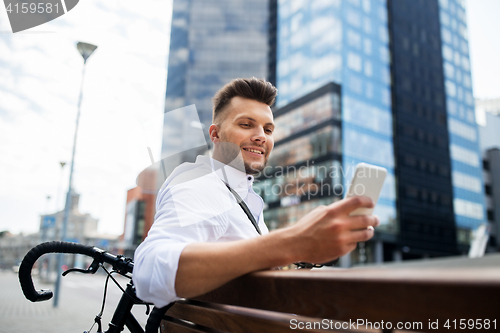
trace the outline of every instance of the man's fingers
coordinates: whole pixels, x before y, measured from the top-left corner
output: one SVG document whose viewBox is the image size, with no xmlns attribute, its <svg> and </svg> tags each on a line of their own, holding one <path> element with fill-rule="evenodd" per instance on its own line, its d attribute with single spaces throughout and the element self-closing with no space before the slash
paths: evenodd
<svg viewBox="0 0 500 333">
<path fill-rule="evenodd" d="M 347 215 L 353 211 L 358 208 L 373 208 L 374 206 L 373 202 L 370 197 L 364 196 L 353 196 L 334 203 L 327 207 L 333 209 L 337 213 L 342 213 Z"/>
<path fill-rule="evenodd" d="M 349 236 L 349 243 L 354 243 L 363 242 L 367 241 L 373 237 L 374 233 L 374 229 L 370 228 L 364 228 L 366 229 L 358 230 L 352 230 Z"/>
<path fill-rule="evenodd" d="M 349 217 L 348 228 L 352 230 L 365 229 L 369 227 L 376 227 L 380 224 L 379 219 L 377 216 L 373 215 L 361 215 L 357 216 Z"/>
</svg>

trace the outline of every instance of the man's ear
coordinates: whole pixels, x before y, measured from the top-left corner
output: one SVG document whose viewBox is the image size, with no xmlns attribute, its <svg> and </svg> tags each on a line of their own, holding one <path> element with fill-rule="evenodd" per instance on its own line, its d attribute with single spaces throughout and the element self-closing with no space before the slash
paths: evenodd
<svg viewBox="0 0 500 333">
<path fill-rule="evenodd" d="M 209 129 L 209 133 L 211 141 L 215 143 L 220 141 L 219 134 L 219 128 L 217 125 L 213 124 L 212 124 Z"/>
</svg>

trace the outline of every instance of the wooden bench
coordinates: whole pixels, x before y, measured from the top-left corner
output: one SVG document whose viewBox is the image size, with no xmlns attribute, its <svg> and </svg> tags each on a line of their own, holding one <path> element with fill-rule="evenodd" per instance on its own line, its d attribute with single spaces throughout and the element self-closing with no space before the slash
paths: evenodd
<svg viewBox="0 0 500 333">
<path fill-rule="evenodd" d="M 474 267 L 435 265 L 430 267 L 406 266 L 390 268 L 374 268 L 266 271 L 253 273 L 237 279 L 205 295 L 192 299 L 179 301 L 167 311 L 162 324 L 162 332 L 288 332 L 301 330 L 315 332 L 325 332 L 326 328 L 341 332 L 396 332 L 400 328 L 412 331 L 437 332 L 467 331 L 459 328 L 464 318 L 467 326 L 474 320 L 475 328 L 480 321 L 484 324 L 486 319 L 490 320 L 491 329 L 483 331 L 494 332 L 500 330 L 500 255 L 493 260 L 497 265 Z M 437 329 L 428 328 L 430 324 Z M 450 328 L 445 327 L 447 322 Z"/>
</svg>

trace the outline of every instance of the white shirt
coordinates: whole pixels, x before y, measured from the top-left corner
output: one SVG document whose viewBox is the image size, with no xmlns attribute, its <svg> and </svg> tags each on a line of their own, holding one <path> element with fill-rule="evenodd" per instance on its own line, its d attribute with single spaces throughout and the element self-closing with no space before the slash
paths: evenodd
<svg viewBox="0 0 500 333">
<path fill-rule="evenodd" d="M 253 177 L 231 167 L 205 156 L 198 156 L 195 163 L 184 163 L 175 169 L 158 192 L 155 221 L 144 242 L 140 244 L 135 253 L 133 280 L 139 298 L 147 302 L 152 302 L 158 307 L 162 307 L 178 299 L 175 290 L 175 281 L 180 255 L 187 244 L 197 242 L 222 242 L 252 238 L 259 235 L 252 223 L 224 183 L 228 183 L 246 203 L 258 224 L 263 235 L 269 232 L 264 222 L 262 212 L 264 204 L 262 198 L 254 192 L 252 187 Z"/>
</svg>

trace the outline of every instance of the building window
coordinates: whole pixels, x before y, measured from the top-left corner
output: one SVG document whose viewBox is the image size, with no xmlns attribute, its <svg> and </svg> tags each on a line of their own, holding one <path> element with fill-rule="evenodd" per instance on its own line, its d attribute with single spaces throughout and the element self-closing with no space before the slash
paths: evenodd
<svg viewBox="0 0 500 333">
<path fill-rule="evenodd" d="M 370 39 L 365 38 L 364 41 L 364 50 L 365 54 L 370 55 L 371 55 L 372 51 L 372 43 Z"/>
<path fill-rule="evenodd" d="M 448 108 L 448 112 L 453 115 L 457 115 L 457 105 L 455 101 L 451 99 L 448 99 L 447 104 Z"/>
<path fill-rule="evenodd" d="M 477 193 L 481 193 L 481 180 L 478 178 L 462 173 L 457 171 L 453 171 L 452 173 L 453 181 L 453 185 L 459 188 L 460 188 Z"/>
<path fill-rule="evenodd" d="M 360 34 L 351 29 L 348 29 L 347 32 L 347 41 L 348 45 L 354 48 L 360 49 L 361 47 L 361 38 Z"/>
<path fill-rule="evenodd" d="M 340 129 L 338 127 L 328 126 L 322 129 L 277 146 L 274 150 L 269 160 L 269 166 L 277 166 L 294 165 L 306 161 L 327 155 L 329 153 L 340 153 L 341 147 Z"/>
<path fill-rule="evenodd" d="M 379 26 L 379 38 L 382 43 L 387 44 L 389 40 L 388 34 L 388 30 L 386 26 Z"/>
<path fill-rule="evenodd" d="M 484 217 L 484 209 L 483 205 L 466 200 L 457 198 L 454 198 L 454 208 L 455 214 L 479 220 L 482 220 Z"/>
<path fill-rule="evenodd" d="M 441 30 L 442 34 L 443 41 L 444 41 L 449 44 L 453 43 L 452 42 L 451 32 L 448 29 L 444 28 Z"/>
<path fill-rule="evenodd" d="M 364 71 L 365 75 L 369 77 L 371 77 L 373 73 L 373 69 L 371 61 L 367 60 L 365 62 Z"/>
<path fill-rule="evenodd" d="M 418 188 L 414 186 L 407 186 L 405 187 L 406 191 L 405 191 L 408 198 L 417 198 L 418 196 Z"/>
<path fill-rule="evenodd" d="M 365 13 L 369 13 L 371 10 L 371 5 L 370 0 L 363 0 L 363 11 L 364 9 Z"/>
<path fill-rule="evenodd" d="M 371 20 L 367 17 L 365 17 L 364 20 L 363 25 L 364 31 L 366 34 L 370 34 L 372 31 L 372 27 Z"/>
<path fill-rule="evenodd" d="M 347 12 L 347 17 L 346 15 L 347 21 L 348 23 L 353 26 L 359 28 L 361 27 L 361 20 L 360 15 L 357 11 L 350 9 Z"/>
<path fill-rule="evenodd" d="M 440 6 L 444 8 L 444 9 L 448 9 L 449 2 L 447 1 L 449 0 L 439 0 L 439 2 Z"/>
<path fill-rule="evenodd" d="M 340 104 L 338 94 L 327 94 L 303 105 L 280 116 L 275 119 L 276 126 L 276 130 L 274 134 L 275 143 L 276 142 L 291 135 L 308 129 L 329 119 L 340 119 Z"/>
<path fill-rule="evenodd" d="M 471 240 L 471 231 L 467 229 L 457 229 L 457 239 L 458 243 L 463 244 L 469 245 Z"/>
<path fill-rule="evenodd" d="M 489 171 L 490 169 L 489 165 L 489 161 L 485 160 L 483 160 L 483 168 L 484 170 Z"/>
<path fill-rule="evenodd" d="M 404 160 L 405 164 L 411 167 L 415 167 L 417 163 L 417 159 L 414 156 L 410 155 L 405 155 Z"/>
<path fill-rule="evenodd" d="M 389 57 L 389 52 L 386 46 L 381 46 L 379 50 L 380 52 L 380 56 L 381 60 L 385 63 L 388 63 L 390 58 Z"/>
<path fill-rule="evenodd" d="M 372 130 L 372 131 L 390 136 L 392 134 L 392 130 L 390 117 L 391 117 L 390 113 L 384 110 L 360 101 L 357 99 L 346 96 L 344 99 L 344 120 L 350 123 L 355 124 L 358 126 Z M 367 121 L 367 119 L 371 119 L 373 121 Z"/>
<path fill-rule="evenodd" d="M 443 49 L 443 57 L 448 61 L 453 61 L 453 52 L 451 48 L 449 46 L 445 45 L 444 44 L 442 51 Z"/>
<path fill-rule="evenodd" d="M 386 23 L 387 19 L 387 10 L 385 6 L 380 6 L 378 9 L 378 17 L 380 22 L 382 23 Z"/>
<path fill-rule="evenodd" d="M 451 197 L 449 195 L 443 194 L 440 197 L 441 203 L 443 206 L 447 206 L 450 205 L 451 201 Z"/>
<path fill-rule="evenodd" d="M 350 75 L 348 79 L 349 84 L 349 88 L 354 92 L 361 95 L 363 91 L 363 82 L 361 79 L 354 75 Z"/>
<path fill-rule="evenodd" d="M 450 18 L 448 14 L 444 11 L 440 11 L 440 14 L 441 24 L 445 26 L 449 26 L 450 22 Z"/>
<path fill-rule="evenodd" d="M 451 157 L 453 159 L 461 162 L 475 167 L 479 167 L 479 157 L 476 152 L 473 151 L 454 144 L 453 143 L 450 147 Z"/>
<path fill-rule="evenodd" d="M 485 191 L 486 195 L 492 195 L 492 187 L 489 185 L 485 185 Z"/>
<path fill-rule="evenodd" d="M 455 83 L 449 80 L 446 80 L 445 85 L 447 94 L 452 97 L 455 97 L 457 93 L 456 87 Z"/>
<path fill-rule="evenodd" d="M 365 96 L 369 99 L 373 98 L 374 97 L 374 93 L 373 84 L 370 82 L 365 82 Z"/>
<path fill-rule="evenodd" d="M 455 76 L 455 71 L 454 66 L 450 63 L 446 61 L 444 63 L 444 69 L 446 78 L 449 79 L 453 80 Z"/>
<path fill-rule="evenodd" d="M 361 72 L 362 68 L 362 64 L 361 57 L 358 55 L 352 52 L 349 52 L 347 58 L 347 67 L 357 72 Z"/>
<path fill-rule="evenodd" d="M 449 121 L 449 128 L 450 132 L 457 135 L 470 141 L 475 142 L 477 141 L 477 137 L 475 128 L 466 124 L 465 124 L 460 121 L 450 118 Z"/>
</svg>

